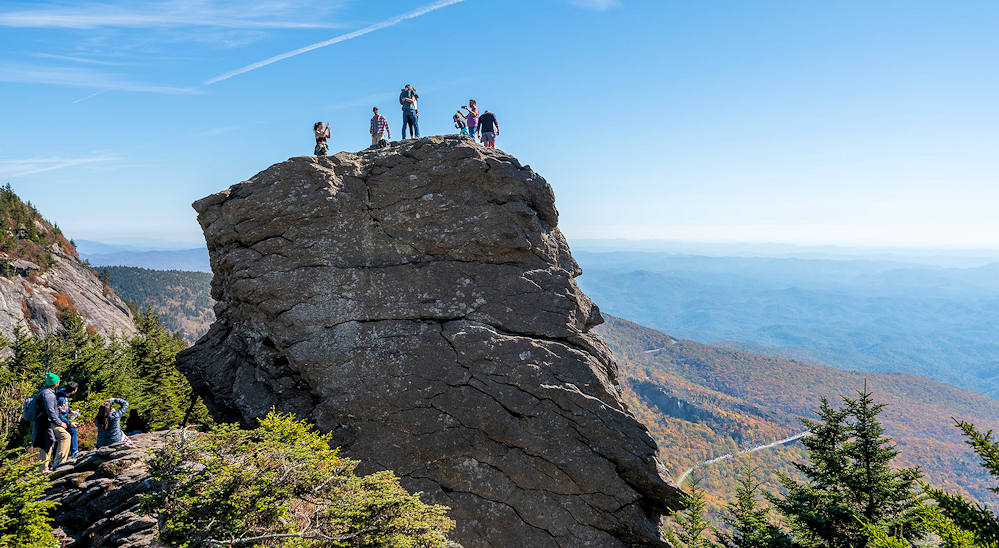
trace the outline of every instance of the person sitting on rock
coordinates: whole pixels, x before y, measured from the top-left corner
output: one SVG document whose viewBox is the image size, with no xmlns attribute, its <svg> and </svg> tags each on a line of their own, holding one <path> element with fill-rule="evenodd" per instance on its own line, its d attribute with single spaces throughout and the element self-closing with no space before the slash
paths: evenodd
<svg viewBox="0 0 999 548">
<path fill-rule="evenodd" d="M 55 391 L 60 382 L 59 376 L 50 372 L 45 374 L 44 387 L 36 395 L 33 402 L 34 420 L 34 428 L 32 436 L 32 447 L 38 448 L 39 472 L 45 473 L 63 464 L 68 458 L 70 447 L 71 437 L 67 429 L 68 425 L 59 418 L 57 399 Z"/>
<path fill-rule="evenodd" d="M 131 445 L 131 440 L 122 432 L 121 425 L 121 419 L 127 415 L 129 408 L 128 402 L 119 398 L 110 398 L 101 404 L 94 422 L 97 427 L 97 438 L 96 447 L 102 447 L 118 443 L 125 442 Z M 118 410 L 113 410 L 113 404 L 117 404 L 120 406 Z"/>
<path fill-rule="evenodd" d="M 314 124 L 314 131 L 316 142 L 314 153 L 315 156 L 320 157 L 326 156 L 328 151 L 327 139 L 331 138 L 331 132 L 329 123 L 326 123 L 325 128 L 323 126 L 323 122 L 319 121 Z"/>
<path fill-rule="evenodd" d="M 488 110 L 486 110 L 478 120 L 478 126 L 481 136 L 482 143 L 488 148 L 495 148 L 495 139 L 499 134 L 499 127 L 495 115 Z"/>
<path fill-rule="evenodd" d="M 419 138 L 417 103 L 419 96 L 415 89 L 409 83 L 400 91 L 399 101 L 402 106 L 403 125 L 401 138 L 406 139 L 407 126 L 409 128 L 411 138 Z"/>
<path fill-rule="evenodd" d="M 71 437 L 69 458 L 74 459 L 78 456 L 78 423 L 74 421 L 79 414 L 78 411 L 70 409 L 69 404 L 69 400 L 78 390 L 78 383 L 69 380 L 60 390 L 56 392 L 59 415 L 60 419 L 69 426 L 67 429 Z"/>
<path fill-rule="evenodd" d="M 459 135 L 467 136 L 468 134 L 467 124 L 464 119 L 460 111 L 459 111 L 454 114 L 453 119 L 454 126 L 459 130 Z"/>
<path fill-rule="evenodd" d="M 380 114 L 378 107 L 373 107 L 373 116 L 370 122 L 370 132 L 372 140 L 371 145 L 378 145 L 381 140 L 386 136 L 391 140 L 391 132 L 386 117 Z"/>
</svg>

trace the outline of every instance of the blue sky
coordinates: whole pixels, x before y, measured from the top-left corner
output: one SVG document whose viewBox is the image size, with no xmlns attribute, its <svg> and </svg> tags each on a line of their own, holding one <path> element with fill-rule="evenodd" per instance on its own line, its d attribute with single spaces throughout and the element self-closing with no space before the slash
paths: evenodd
<svg viewBox="0 0 999 548">
<path fill-rule="evenodd" d="M 876 2 L 527 0 L 233 2 L 183 0 L 142 3 L 80 0 L 72 2 L 2 2 L 0 11 L 0 183 L 8 182 L 74 238 L 116 241 L 134 238 L 198 243 L 201 233 L 189 204 L 291 156 L 312 153 L 311 123 L 320 119 L 333 122 L 332 151 L 361 149 L 368 144 L 367 125 L 371 105 L 381 106 L 396 134 L 401 123 L 396 95 L 403 84 L 412 83 L 420 92 L 422 134 L 449 133 L 451 112 L 470 97 L 497 114 L 503 131 L 497 145 L 530 164 L 555 187 L 563 231 L 570 237 L 999 248 L 999 42 L 997 1 L 882 1 Z M 261 61 L 332 39 L 334 43 L 257 67 Z"/>
</svg>

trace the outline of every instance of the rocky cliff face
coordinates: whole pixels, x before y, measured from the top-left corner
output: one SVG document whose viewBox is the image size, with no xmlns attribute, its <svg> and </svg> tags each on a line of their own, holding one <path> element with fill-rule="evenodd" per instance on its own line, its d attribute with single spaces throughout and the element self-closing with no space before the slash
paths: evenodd
<svg viewBox="0 0 999 548">
<path fill-rule="evenodd" d="M 633 418 L 623 403 L 612 354 L 590 328 L 602 322 L 599 311 L 573 281 L 581 273 L 558 229 L 552 190 L 545 180 L 512 157 L 456 137 L 434 137 L 329 158 L 295 157 L 195 204 L 211 255 L 217 320 L 207 335 L 179 356 L 178 364 L 218 417 L 251 423 L 272 407 L 306 417 L 333 434 L 347 455 L 398 473 L 408 489 L 422 491 L 426 500 L 451 506 L 457 527 L 453 538 L 465 546 L 659 546 L 658 517 L 683 503 L 646 429 Z"/>
<path fill-rule="evenodd" d="M 74 255 L 54 246 L 51 251 L 54 265 L 43 268 L 33 262 L 0 255 L 0 260 L 6 267 L 6 275 L 0 278 L 0 335 L 12 339 L 14 327 L 20 322 L 37 335 L 60 328 L 59 307 L 67 307 L 78 312 L 87 324 L 106 337 L 113 334 L 132 335 L 135 331 L 132 315 L 125 303 Z"/>
</svg>

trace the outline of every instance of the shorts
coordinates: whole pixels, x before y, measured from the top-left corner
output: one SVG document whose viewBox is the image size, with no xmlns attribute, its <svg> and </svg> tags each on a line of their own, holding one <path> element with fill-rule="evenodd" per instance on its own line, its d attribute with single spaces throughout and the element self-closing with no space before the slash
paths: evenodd
<svg viewBox="0 0 999 548">
<path fill-rule="evenodd" d="M 317 143 L 314 150 L 314 155 L 319 156 L 326 156 L 328 151 L 328 147 L 326 143 Z"/>
<path fill-rule="evenodd" d="M 384 134 L 385 133 L 378 133 L 372 135 L 372 140 L 371 144 L 372 146 L 377 145 L 379 141 L 383 138 Z"/>
<path fill-rule="evenodd" d="M 495 133 L 490 131 L 481 132 L 481 138 L 483 143 L 487 143 L 492 144 L 495 142 Z"/>
</svg>

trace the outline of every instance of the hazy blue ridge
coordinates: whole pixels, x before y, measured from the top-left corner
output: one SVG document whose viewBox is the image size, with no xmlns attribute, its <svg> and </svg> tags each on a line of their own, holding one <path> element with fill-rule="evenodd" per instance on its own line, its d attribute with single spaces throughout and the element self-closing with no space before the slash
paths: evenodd
<svg viewBox="0 0 999 548">
<path fill-rule="evenodd" d="M 968 268 L 945 268 L 888 261 L 703 257 L 649 253 L 582 253 L 575 254 L 585 273 L 578 282 L 605 312 L 703 343 L 721 343 L 732 348 L 814 361 L 845 369 L 912 372 L 996 397 L 999 393 L 999 339 L 995 336 L 999 320 L 999 264 Z"/>
</svg>

